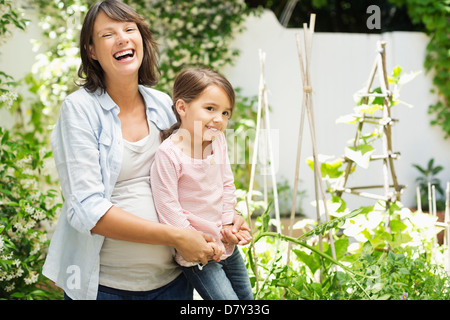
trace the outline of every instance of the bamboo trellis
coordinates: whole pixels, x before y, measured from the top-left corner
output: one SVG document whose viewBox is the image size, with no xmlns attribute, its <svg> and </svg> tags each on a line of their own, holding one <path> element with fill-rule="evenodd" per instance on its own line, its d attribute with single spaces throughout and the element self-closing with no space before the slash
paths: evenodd
<svg viewBox="0 0 450 320">
<path fill-rule="evenodd" d="M 386 211 L 392 202 L 399 201 L 404 186 L 399 184 L 397 178 L 394 166 L 394 160 L 399 157 L 399 152 L 392 152 L 392 135 L 391 128 L 398 120 L 391 118 L 390 105 L 390 98 L 392 93 L 389 89 L 388 80 L 386 70 L 386 55 L 385 51 L 386 43 L 380 40 L 377 44 L 377 54 L 366 86 L 363 91 L 357 94 L 363 98 L 363 103 L 367 104 L 368 99 L 372 97 L 383 97 L 382 116 L 380 117 L 369 116 L 364 115 L 359 121 L 358 127 L 354 141 L 354 149 L 358 147 L 360 140 L 363 126 L 365 123 L 381 125 L 384 132 L 382 140 L 383 144 L 383 155 L 371 155 L 370 161 L 382 160 L 383 164 L 383 185 L 356 186 L 352 187 L 346 187 L 347 180 L 354 164 L 353 160 L 346 157 L 344 161 L 346 165 L 344 176 L 336 188 L 337 194 L 340 197 L 344 192 L 376 200 L 380 200 L 386 202 Z M 370 91 L 376 76 L 380 84 L 381 93 L 374 93 Z M 369 189 L 376 189 L 381 187 L 384 191 L 383 195 L 362 191 Z M 389 171 L 392 181 L 392 185 L 389 180 Z M 389 228 L 389 220 L 387 224 Z"/>
<path fill-rule="evenodd" d="M 251 172 L 248 192 L 247 197 L 249 203 L 252 199 L 256 168 L 258 162 L 260 138 L 262 138 L 263 154 L 262 165 L 265 167 L 269 161 L 269 167 L 272 183 L 273 193 L 277 232 L 280 233 L 281 229 L 280 217 L 278 199 L 278 194 L 274 164 L 274 159 L 270 124 L 267 91 L 264 72 L 265 54 L 259 49 L 260 65 L 260 77 L 258 103 L 256 126 L 256 133 L 252 157 Z M 267 185 L 266 172 L 264 172 L 264 199 L 267 204 Z M 262 137 L 260 137 L 261 133 L 261 127 L 264 127 L 266 134 Z M 266 158 L 268 153 L 269 159 Z"/>
<path fill-rule="evenodd" d="M 314 32 L 315 22 L 315 14 L 311 14 L 309 26 L 305 23 L 303 24 L 304 40 L 304 44 L 305 48 L 303 53 L 299 34 L 296 35 L 296 39 L 302 79 L 303 87 L 303 97 L 300 124 L 298 140 L 295 177 L 294 184 L 293 199 L 290 218 L 289 236 L 292 236 L 293 228 L 293 224 L 295 217 L 296 201 L 298 184 L 300 160 L 304 122 L 305 118 L 305 112 L 307 113 L 312 143 L 314 166 L 314 177 L 317 223 L 320 225 L 322 221 L 320 209 L 319 192 L 319 188 L 321 195 L 326 221 L 329 221 L 328 209 L 325 195 L 325 191 L 321 175 L 317 149 L 314 120 L 312 95 L 313 91 L 311 86 L 310 75 L 310 67 L 312 48 L 312 40 Z M 328 236 L 333 258 L 336 258 L 332 230 L 330 230 Z M 289 243 L 286 263 L 288 264 L 290 260 L 290 251 L 291 243 Z M 319 247 L 322 251 L 322 235 L 319 238 Z"/>
<path fill-rule="evenodd" d="M 276 220 L 276 228 L 278 233 L 281 233 L 281 224 L 278 200 L 278 193 L 274 165 L 274 159 L 269 114 L 269 110 L 267 92 L 264 69 L 265 63 L 265 54 L 259 49 L 260 67 L 260 76 L 259 87 L 258 104 L 256 124 L 256 130 L 253 153 L 252 155 L 251 172 L 249 184 L 249 188 L 246 199 L 247 211 L 247 219 L 251 230 L 252 230 L 250 204 L 252 200 L 256 169 L 258 161 L 261 130 L 261 126 L 265 128 L 266 132 L 262 140 L 263 151 L 262 155 L 262 164 L 265 170 L 266 169 L 267 161 L 267 152 L 269 156 L 269 163 L 273 194 Z M 259 292 L 259 283 L 255 247 L 252 239 L 253 256 L 255 260 L 254 262 L 256 281 L 256 288 Z M 266 177 L 266 172 L 263 172 L 264 181 L 263 185 L 264 191 L 264 201 L 267 205 L 267 193 L 268 183 Z"/>
</svg>

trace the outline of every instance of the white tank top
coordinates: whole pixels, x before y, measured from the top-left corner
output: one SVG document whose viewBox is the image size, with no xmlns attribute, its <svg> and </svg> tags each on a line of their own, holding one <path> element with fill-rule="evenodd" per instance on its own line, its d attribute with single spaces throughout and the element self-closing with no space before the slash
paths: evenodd
<svg viewBox="0 0 450 320">
<path fill-rule="evenodd" d="M 166 246 L 137 243 L 105 238 L 100 254 L 100 284 L 106 286 L 118 289 L 134 291 L 143 291 L 152 290 L 163 286 L 176 278 L 180 272 L 173 260 L 174 249 Z M 149 121 L 150 134 L 138 142 L 130 142 L 123 140 L 124 146 L 122 167 L 111 197 L 111 202 L 116 206 L 135 215 L 148 220 L 159 222 L 153 201 L 150 185 L 150 169 L 156 151 L 160 143 L 159 131 L 153 123 Z"/>
</svg>

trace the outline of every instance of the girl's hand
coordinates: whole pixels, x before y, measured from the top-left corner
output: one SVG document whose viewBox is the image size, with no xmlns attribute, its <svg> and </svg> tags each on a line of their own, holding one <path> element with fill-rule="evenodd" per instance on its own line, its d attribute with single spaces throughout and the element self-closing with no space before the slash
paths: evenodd
<svg viewBox="0 0 450 320">
<path fill-rule="evenodd" d="M 236 214 L 234 217 L 233 225 L 226 225 L 222 227 L 221 234 L 222 238 L 221 240 L 225 243 L 232 244 L 245 245 L 249 243 L 252 239 L 250 234 L 250 230 L 245 220 L 242 216 Z"/>
</svg>

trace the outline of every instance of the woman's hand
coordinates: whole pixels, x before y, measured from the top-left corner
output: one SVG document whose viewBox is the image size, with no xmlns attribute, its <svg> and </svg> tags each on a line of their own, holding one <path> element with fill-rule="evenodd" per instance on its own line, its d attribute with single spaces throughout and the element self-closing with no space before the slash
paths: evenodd
<svg viewBox="0 0 450 320">
<path fill-rule="evenodd" d="M 212 237 L 201 232 L 191 229 L 180 229 L 180 234 L 177 238 L 176 243 L 174 247 L 178 252 L 186 261 L 191 262 L 198 262 L 206 265 L 211 257 L 215 257 L 215 253 L 213 247 L 209 243 L 214 241 Z"/>
<path fill-rule="evenodd" d="M 209 260 L 214 260 L 218 262 L 219 262 L 221 257 L 225 252 L 224 247 L 214 242 L 209 242 L 208 245 L 210 245 L 212 247 L 214 254 L 213 256 L 209 257 Z"/>
<path fill-rule="evenodd" d="M 222 231 L 221 229 L 222 241 L 225 243 L 232 244 L 245 245 L 249 243 L 252 239 L 248 225 L 244 218 L 242 216 L 235 214 L 232 225 L 223 226 Z"/>
</svg>

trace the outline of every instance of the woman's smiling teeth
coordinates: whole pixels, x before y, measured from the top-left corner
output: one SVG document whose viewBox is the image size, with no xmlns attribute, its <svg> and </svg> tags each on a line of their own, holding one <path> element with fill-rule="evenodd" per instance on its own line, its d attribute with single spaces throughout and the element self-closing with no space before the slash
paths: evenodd
<svg viewBox="0 0 450 320">
<path fill-rule="evenodd" d="M 134 56 L 134 50 L 130 49 L 122 51 L 121 51 L 113 55 L 116 60 L 122 60 L 128 58 L 128 57 L 131 58 Z"/>
</svg>

